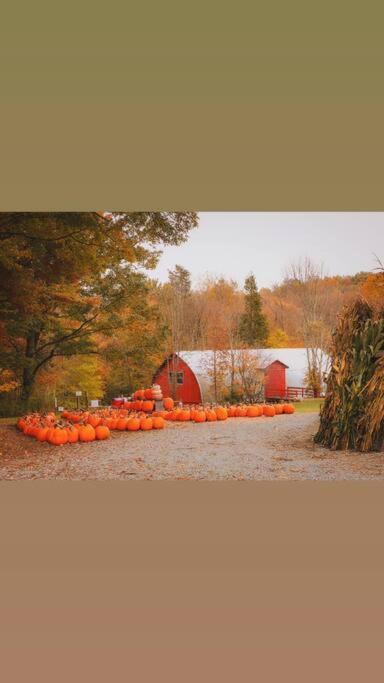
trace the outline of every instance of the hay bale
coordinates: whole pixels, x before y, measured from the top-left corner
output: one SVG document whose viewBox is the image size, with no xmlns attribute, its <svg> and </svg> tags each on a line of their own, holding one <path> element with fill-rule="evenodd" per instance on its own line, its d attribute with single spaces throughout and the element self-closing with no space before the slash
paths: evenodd
<svg viewBox="0 0 384 683">
<path fill-rule="evenodd" d="M 334 450 L 341 449 L 353 449 L 366 452 L 381 449 L 384 441 L 384 309 L 375 310 L 365 301 L 360 299 L 344 309 L 339 319 L 332 341 L 330 353 L 332 362 L 327 384 L 327 393 L 320 415 L 320 425 L 314 441 Z"/>
</svg>

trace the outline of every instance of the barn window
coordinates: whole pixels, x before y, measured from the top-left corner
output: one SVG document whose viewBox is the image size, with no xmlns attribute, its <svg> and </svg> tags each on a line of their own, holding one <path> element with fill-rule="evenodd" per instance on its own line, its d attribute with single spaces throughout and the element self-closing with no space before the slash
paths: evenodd
<svg viewBox="0 0 384 683">
<path fill-rule="evenodd" d="M 176 383 L 180 385 L 182 385 L 184 382 L 184 372 L 182 371 L 176 373 Z M 171 372 L 170 372 L 170 379 L 172 383 L 174 374 L 175 373 Z"/>
</svg>

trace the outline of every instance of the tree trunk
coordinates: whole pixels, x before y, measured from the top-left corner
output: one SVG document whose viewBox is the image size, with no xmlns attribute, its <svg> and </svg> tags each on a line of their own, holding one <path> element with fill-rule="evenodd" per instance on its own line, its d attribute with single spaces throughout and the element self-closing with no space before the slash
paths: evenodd
<svg viewBox="0 0 384 683">
<path fill-rule="evenodd" d="M 39 336 L 37 332 L 33 330 L 28 335 L 26 339 L 26 349 L 25 353 L 26 363 L 23 369 L 23 373 L 21 395 L 22 404 L 27 408 L 33 387 L 35 372 L 34 374 L 33 359 L 35 355 L 38 337 Z"/>
</svg>

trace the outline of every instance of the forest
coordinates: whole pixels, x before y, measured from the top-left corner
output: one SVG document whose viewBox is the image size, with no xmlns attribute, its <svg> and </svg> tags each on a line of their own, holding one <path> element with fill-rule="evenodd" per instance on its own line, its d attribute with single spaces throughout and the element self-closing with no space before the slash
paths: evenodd
<svg viewBox="0 0 384 683">
<path fill-rule="evenodd" d="M 150 275 L 167 245 L 179 245 L 187 240 L 191 230 L 198 229 L 198 214 L 194 212 L 115 212 L 21 213 L 0 213 L 0 415 L 14 415 L 26 408 L 44 410 L 56 405 L 74 405 L 76 391 L 81 391 L 85 401 L 97 399 L 106 404 L 115 395 L 129 395 L 135 388 L 150 384 L 154 371 L 168 354 L 182 350 L 210 349 L 217 351 L 221 364 L 230 363 L 231 350 L 272 347 L 306 347 L 314 350 L 308 380 L 309 387 L 318 381 L 316 350 L 327 352 L 340 310 L 360 295 L 375 307 L 383 301 L 383 273 L 375 270 L 374 259 L 371 271 L 343 276 L 327 276 L 316 258 L 298 258 L 297 262 L 288 264 L 280 282 L 270 288 L 258 288 L 257 273 L 250 273 L 244 282 L 236 282 L 210 273 L 198 284 L 192 285 L 193 275 L 180 264 L 169 271 L 168 281 L 162 284 Z"/>
</svg>

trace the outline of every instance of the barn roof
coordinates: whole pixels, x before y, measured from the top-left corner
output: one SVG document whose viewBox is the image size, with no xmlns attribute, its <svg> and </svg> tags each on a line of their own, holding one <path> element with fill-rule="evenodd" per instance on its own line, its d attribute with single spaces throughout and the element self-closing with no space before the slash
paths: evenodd
<svg viewBox="0 0 384 683">
<path fill-rule="evenodd" d="M 262 359 L 261 367 L 266 367 L 274 361 L 279 361 L 287 366 L 286 379 L 288 386 L 304 386 L 304 378 L 308 368 L 307 358 L 307 348 L 268 348 L 264 349 L 251 349 L 247 351 Z M 204 351 L 181 351 L 179 355 L 189 366 L 196 375 L 205 375 L 207 366 L 213 354 L 212 350 Z M 325 355 L 323 371 L 327 370 L 327 358 Z"/>
</svg>

